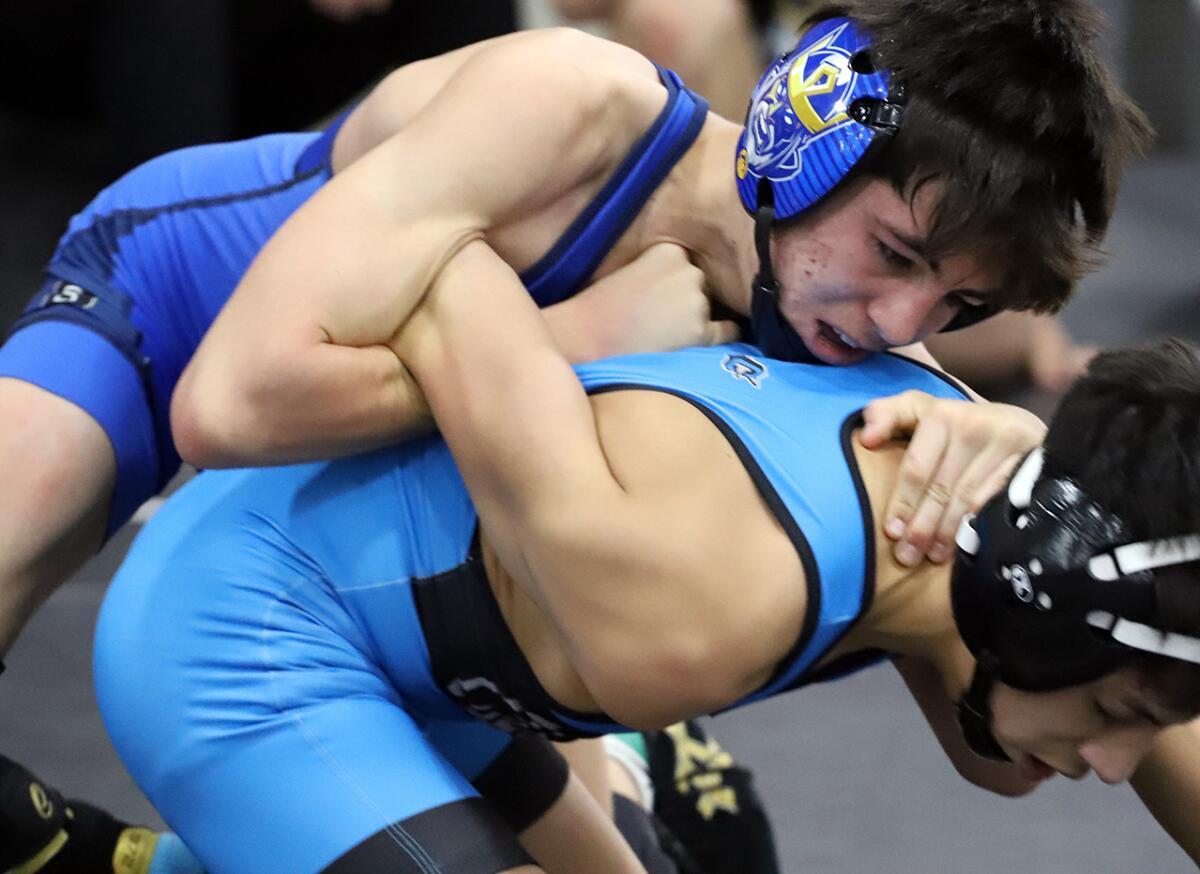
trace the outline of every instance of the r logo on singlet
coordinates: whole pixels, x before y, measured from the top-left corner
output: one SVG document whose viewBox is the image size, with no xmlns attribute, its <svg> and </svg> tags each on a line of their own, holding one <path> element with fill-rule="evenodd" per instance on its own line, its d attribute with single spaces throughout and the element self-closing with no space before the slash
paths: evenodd
<svg viewBox="0 0 1200 874">
<path fill-rule="evenodd" d="M 762 381 L 769 376 L 769 372 L 765 364 L 748 355 L 731 353 L 726 355 L 722 362 L 722 368 L 729 373 L 736 379 L 744 380 L 756 389 L 761 387 Z"/>
</svg>

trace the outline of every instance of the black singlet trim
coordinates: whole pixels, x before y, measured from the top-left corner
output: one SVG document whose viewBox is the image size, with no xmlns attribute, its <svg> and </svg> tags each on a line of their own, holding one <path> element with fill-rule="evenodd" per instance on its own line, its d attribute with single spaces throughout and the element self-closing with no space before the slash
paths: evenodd
<svg viewBox="0 0 1200 874">
<path fill-rule="evenodd" d="M 753 455 L 725 420 L 698 400 L 673 389 L 639 384 L 613 383 L 590 390 L 588 394 L 599 394 L 622 390 L 653 391 L 673 396 L 685 401 L 702 413 L 726 439 L 749 474 L 759 493 L 790 539 L 802 563 L 808 599 L 801 630 L 795 643 L 778 663 L 768 679 L 758 688 L 725 709 L 732 709 L 770 686 L 781 677 L 802 654 L 815 633 L 821 606 L 821 591 L 819 570 L 810 546 L 805 535 Z"/>
<path fill-rule="evenodd" d="M 976 402 L 967 386 L 956 378 L 942 370 L 926 363 L 897 353 L 886 349 L 882 354 L 895 358 L 924 370 L 936 377 L 961 394 L 963 400 Z"/>
<path fill-rule="evenodd" d="M 618 723 L 604 712 L 581 712 L 560 704 L 542 685 L 519 646 L 503 615 L 489 582 L 483 562 L 479 527 L 476 523 L 467 556 L 460 565 L 429 577 L 412 579 L 413 595 L 420 623 L 430 651 L 432 671 L 436 685 L 474 716 L 510 733 L 518 731 L 535 731 L 558 740 L 598 737 Z M 520 713 L 506 712 L 497 715 L 519 722 L 531 715 L 539 724 L 508 727 L 471 710 L 472 701 L 460 699 L 448 686 L 455 680 L 475 674 L 481 668 L 472 662 L 462 665 L 447 654 L 459 652 L 452 643 L 468 621 L 476 622 L 470 632 L 490 642 L 488 650 L 471 652 L 471 658 L 482 657 L 491 669 L 485 678 L 501 685 L 505 696 L 515 695 L 521 707 Z M 474 604 L 482 613 L 461 613 L 455 619 L 455 632 L 448 631 L 444 607 L 446 590 L 456 586 L 461 602 Z M 562 722 L 564 716 L 574 721 L 594 726 L 581 728 Z"/>
<path fill-rule="evenodd" d="M 213 208 L 281 193 L 316 176 L 325 169 L 322 165 L 269 186 L 211 197 L 180 201 L 153 207 L 141 207 L 122 209 L 96 216 L 88 226 L 82 228 L 65 241 L 53 258 L 48 269 L 53 271 L 59 262 L 80 266 L 94 263 L 87 255 L 98 251 L 104 254 L 103 273 L 97 276 L 106 282 L 111 280 L 120 241 L 139 227 L 148 223 L 163 215 L 197 209 Z"/>
<path fill-rule="evenodd" d="M 861 409 L 847 416 L 840 427 L 840 445 L 857 494 L 864 537 L 864 561 L 862 587 L 862 604 L 856 617 L 831 641 L 822 654 L 814 660 L 815 664 L 842 641 L 861 622 L 872 606 L 875 594 L 876 568 L 876 542 L 874 520 L 869 497 L 853 449 L 853 432 L 864 423 L 863 413 Z M 812 668 L 790 688 L 837 678 L 886 655 L 880 650 L 863 650 L 845 654 L 827 664 Z"/>
<path fill-rule="evenodd" d="M 533 862 L 493 808 L 481 798 L 471 797 L 439 806 L 387 826 L 348 851 L 323 870 L 327 874 L 375 874 L 382 871 L 391 874 L 493 874 Z"/>
<path fill-rule="evenodd" d="M 853 432 L 864 424 L 863 410 L 859 410 L 849 416 L 843 421 L 840 431 L 840 441 L 843 454 L 853 482 L 858 499 L 865 549 L 862 588 L 862 605 L 858 615 L 846 628 L 839 640 L 855 627 L 872 607 L 876 589 L 876 541 L 874 519 L 870 499 L 853 448 Z"/>
</svg>

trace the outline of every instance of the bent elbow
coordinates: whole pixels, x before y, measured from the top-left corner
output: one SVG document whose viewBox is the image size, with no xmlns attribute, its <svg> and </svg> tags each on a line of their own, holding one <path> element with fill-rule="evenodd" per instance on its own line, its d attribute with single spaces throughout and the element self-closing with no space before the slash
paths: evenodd
<svg viewBox="0 0 1200 874">
<path fill-rule="evenodd" d="M 171 430 L 176 449 L 183 460 L 199 469 L 211 469 L 243 466 L 253 454 L 249 438 L 251 432 L 244 424 L 252 418 L 248 414 L 251 403 L 233 390 L 218 392 L 196 380 L 188 370 L 172 395 L 170 411 Z"/>
<path fill-rule="evenodd" d="M 673 645 L 644 647 L 605 656 L 603 670 L 596 672 L 589 687 L 602 710 L 617 722 L 637 730 L 656 730 L 679 721 L 723 708 L 738 698 L 738 691 L 721 675 L 719 650 L 709 646 L 698 636 L 694 635 Z"/>
</svg>

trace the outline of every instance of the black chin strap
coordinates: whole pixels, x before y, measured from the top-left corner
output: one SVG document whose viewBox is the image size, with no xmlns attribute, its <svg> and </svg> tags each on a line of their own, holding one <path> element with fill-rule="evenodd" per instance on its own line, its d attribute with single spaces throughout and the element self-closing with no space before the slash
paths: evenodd
<svg viewBox="0 0 1200 874">
<path fill-rule="evenodd" d="M 760 205 L 755 215 L 755 245 L 759 263 L 759 271 L 754 280 L 753 288 L 756 293 L 760 292 L 773 297 L 777 295 L 779 288 L 779 283 L 774 273 L 770 250 L 770 234 L 774 224 L 775 212 L 769 186 L 765 185 L 760 187 Z"/>
<path fill-rule="evenodd" d="M 991 728 L 992 719 L 990 696 L 997 678 L 996 661 L 989 653 L 983 652 L 978 659 L 970 687 L 958 702 L 958 722 L 968 745 L 975 754 L 987 759 L 1006 762 L 1011 761 L 996 739 Z"/>
<path fill-rule="evenodd" d="M 752 285 L 751 326 L 753 342 L 770 358 L 807 363 L 821 363 L 811 352 L 800 337 L 780 312 L 778 294 L 780 286 L 773 269 L 770 251 L 770 237 L 775 217 L 775 212 L 770 185 L 764 181 L 759 188 L 759 207 L 755 215 L 755 244 L 759 262 L 759 270 Z"/>
</svg>

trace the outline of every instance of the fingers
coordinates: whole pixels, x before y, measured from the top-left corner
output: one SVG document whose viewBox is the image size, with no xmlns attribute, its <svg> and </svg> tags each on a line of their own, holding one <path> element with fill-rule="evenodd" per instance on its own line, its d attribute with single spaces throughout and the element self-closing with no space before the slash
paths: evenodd
<svg viewBox="0 0 1200 874">
<path fill-rule="evenodd" d="M 893 440 L 905 437 L 912 433 L 932 397 L 922 392 L 910 390 L 903 393 L 874 401 L 863 410 L 864 426 L 859 435 L 860 444 L 869 449 L 876 449 Z"/>
<path fill-rule="evenodd" d="M 944 458 L 951 435 L 944 422 L 936 418 L 922 421 L 914 434 L 902 461 L 897 480 L 885 512 L 885 535 L 898 542 L 894 550 L 897 561 L 908 567 L 919 563 L 930 540 L 930 534 L 950 497 L 949 479 L 962 464 L 961 460 Z M 913 542 L 913 523 L 917 524 L 917 541 Z"/>
<path fill-rule="evenodd" d="M 1005 485 L 1020 455 L 1008 452 L 1005 448 L 991 443 L 985 450 L 970 458 L 964 469 L 956 474 L 952 465 L 938 471 L 933 480 L 938 485 L 927 490 L 922 504 L 904 537 L 916 552 L 925 554 L 933 563 L 944 563 L 953 556 L 957 531 L 963 517 L 969 513 L 976 512 L 997 491 Z M 942 493 L 947 496 L 938 513 L 937 508 Z M 954 483 L 951 487 L 940 483 Z"/>
<path fill-rule="evenodd" d="M 1004 484 L 1021 456 L 1043 438 L 1045 426 L 1026 410 L 1001 404 L 977 404 L 931 399 L 922 411 L 901 467 L 897 482 L 885 513 L 885 534 L 897 542 L 893 552 L 898 563 L 912 567 L 927 556 L 934 562 L 944 562 L 953 555 L 955 534 L 963 514 L 976 510 Z"/>
</svg>

